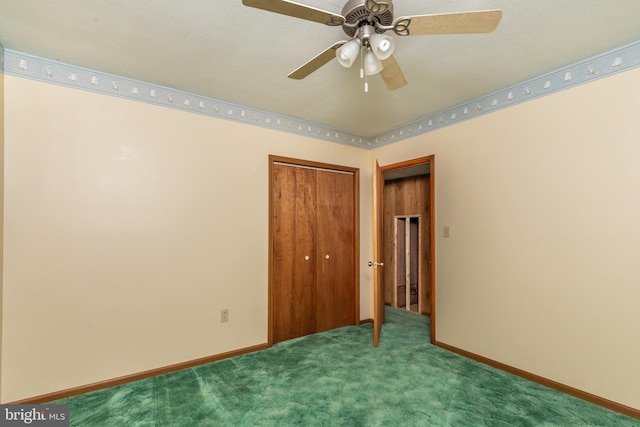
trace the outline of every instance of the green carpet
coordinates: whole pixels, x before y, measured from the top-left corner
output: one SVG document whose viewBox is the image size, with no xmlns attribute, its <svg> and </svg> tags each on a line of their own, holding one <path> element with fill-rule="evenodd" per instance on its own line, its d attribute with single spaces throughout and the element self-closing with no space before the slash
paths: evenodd
<svg viewBox="0 0 640 427">
<path fill-rule="evenodd" d="M 640 421 L 627 417 L 464 358 L 429 344 L 429 318 L 387 308 L 387 322 L 383 328 L 379 349 L 372 348 L 372 324 L 346 327 L 277 344 L 266 350 L 58 401 L 70 404 L 71 426 L 459 426 L 463 427 L 492 426 L 640 426 Z"/>
</svg>

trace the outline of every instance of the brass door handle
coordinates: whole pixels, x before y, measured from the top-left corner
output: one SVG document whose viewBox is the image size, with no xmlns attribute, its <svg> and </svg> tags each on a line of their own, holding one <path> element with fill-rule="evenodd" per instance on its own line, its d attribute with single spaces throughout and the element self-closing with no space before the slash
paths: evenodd
<svg viewBox="0 0 640 427">
<path fill-rule="evenodd" d="M 383 267 L 384 265 L 384 263 L 380 262 L 375 262 L 369 261 L 368 264 L 369 267 Z"/>
</svg>

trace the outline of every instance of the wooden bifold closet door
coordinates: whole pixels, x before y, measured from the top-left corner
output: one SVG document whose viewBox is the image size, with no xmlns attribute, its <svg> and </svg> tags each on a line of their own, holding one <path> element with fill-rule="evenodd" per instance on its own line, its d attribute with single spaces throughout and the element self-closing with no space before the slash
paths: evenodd
<svg viewBox="0 0 640 427">
<path fill-rule="evenodd" d="M 271 156 L 271 207 L 270 332 L 273 343 L 356 323 L 356 231 L 355 184 L 357 180 L 357 171 L 343 171 L 323 168 L 308 162 L 299 165 Z"/>
</svg>

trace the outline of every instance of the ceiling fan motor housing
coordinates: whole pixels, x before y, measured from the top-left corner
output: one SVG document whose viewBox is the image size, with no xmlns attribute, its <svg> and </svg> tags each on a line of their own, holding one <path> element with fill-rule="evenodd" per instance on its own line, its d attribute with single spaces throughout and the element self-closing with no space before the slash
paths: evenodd
<svg viewBox="0 0 640 427">
<path fill-rule="evenodd" d="M 373 13 L 373 21 L 370 21 L 371 12 L 368 11 L 365 6 L 365 1 L 361 0 L 348 0 L 344 7 L 341 14 L 345 19 L 345 25 L 342 26 L 344 32 L 350 37 L 354 37 L 359 27 L 366 25 L 372 25 L 378 22 L 382 25 L 388 26 L 393 24 L 393 4 L 390 2 L 383 12 L 379 13 Z M 382 34 L 387 30 L 376 29 L 376 32 Z"/>
</svg>

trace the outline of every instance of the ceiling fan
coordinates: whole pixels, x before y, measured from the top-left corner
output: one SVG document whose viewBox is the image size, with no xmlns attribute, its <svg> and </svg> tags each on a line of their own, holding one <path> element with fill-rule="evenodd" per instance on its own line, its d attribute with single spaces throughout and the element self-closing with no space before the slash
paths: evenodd
<svg viewBox="0 0 640 427">
<path fill-rule="evenodd" d="M 407 84 L 405 77 L 393 55 L 395 43 L 393 38 L 383 35 L 386 31 L 393 30 L 398 36 L 450 34 L 488 33 L 494 31 L 502 17 L 502 10 L 489 10 L 439 14 L 394 17 L 392 0 L 347 0 L 340 15 L 335 13 L 286 0 L 243 0 L 244 5 L 332 26 L 342 26 L 343 31 L 352 39 L 337 42 L 287 76 L 293 79 L 303 79 L 336 57 L 339 63 L 345 67 L 350 67 L 361 53 L 360 77 L 365 79 L 365 91 L 368 91 L 367 76 L 380 73 L 388 89 L 397 90 Z"/>
</svg>

